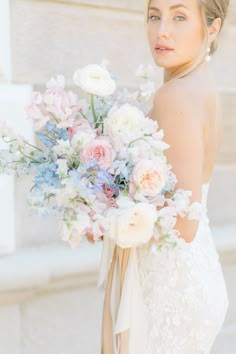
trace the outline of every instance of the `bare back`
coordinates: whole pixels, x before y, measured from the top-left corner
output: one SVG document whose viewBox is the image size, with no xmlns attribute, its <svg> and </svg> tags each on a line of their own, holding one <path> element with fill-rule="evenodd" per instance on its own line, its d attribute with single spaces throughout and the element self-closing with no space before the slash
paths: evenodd
<svg viewBox="0 0 236 354">
<path fill-rule="evenodd" d="M 175 80 L 176 85 L 184 86 L 186 91 L 186 97 L 195 101 L 194 108 L 196 108 L 196 101 L 199 112 L 199 117 L 202 129 L 202 133 L 204 150 L 203 177 L 202 183 L 208 183 L 211 177 L 215 164 L 220 148 L 222 140 L 222 107 L 220 95 L 216 88 L 216 85 L 210 81 L 206 82 L 206 77 L 201 72 L 179 80 Z M 149 114 L 149 117 L 152 118 L 152 109 Z M 168 82 L 163 85 L 168 85 Z"/>
</svg>

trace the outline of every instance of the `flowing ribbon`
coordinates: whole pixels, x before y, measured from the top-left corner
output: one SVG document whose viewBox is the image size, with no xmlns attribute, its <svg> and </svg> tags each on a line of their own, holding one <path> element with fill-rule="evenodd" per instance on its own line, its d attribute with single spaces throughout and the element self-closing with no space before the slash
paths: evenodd
<svg viewBox="0 0 236 354">
<path fill-rule="evenodd" d="M 102 255 L 100 265 L 97 287 L 100 287 L 106 284 L 106 294 L 105 301 L 110 302 L 104 307 L 103 320 L 103 326 L 102 341 L 110 341 L 109 345 L 102 343 L 102 350 L 101 354 L 142 354 L 146 352 L 147 346 L 147 332 L 148 328 L 144 302 L 143 301 L 142 290 L 139 279 L 137 256 L 137 251 L 136 247 L 128 248 L 121 248 L 112 240 L 104 236 Z M 109 333 L 113 337 L 109 338 Z"/>
</svg>

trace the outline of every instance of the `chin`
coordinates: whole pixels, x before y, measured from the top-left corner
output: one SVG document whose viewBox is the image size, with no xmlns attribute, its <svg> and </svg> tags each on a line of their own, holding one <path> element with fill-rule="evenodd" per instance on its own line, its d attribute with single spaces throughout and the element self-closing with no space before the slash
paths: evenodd
<svg viewBox="0 0 236 354">
<path fill-rule="evenodd" d="M 189 62 L 191 62 L 192 61 L 187 59 L 185 60 L 174 60 L 177 58 L 169 58 L 162 56 L 164 57 L 157 56 L 156 53 L 154 53 L 153 58 L 157 66 L 166 69 L 172 69 L 184 66 L 185 65 Z"/>
<path fill-rule="evenodd" d="M 176 62 L 178 61 L 173 60 L 173 56 L 172 58 L 157 56 L 157 55 L 154 51 L 153 55 L 152 55 L 155 62 L 157 66 L 165 68 L 169 68 L 173 67 L 177 65 L 179 65 L 180 64 Z"/>
<path fill-rule="evenodd" d="M 154 60 L 157 66 L 160 67 L 168 69 L 175 67 L 179 65 L 178 63 L 168 62 L 167 60 L 154 58 Z"/>
</svg>

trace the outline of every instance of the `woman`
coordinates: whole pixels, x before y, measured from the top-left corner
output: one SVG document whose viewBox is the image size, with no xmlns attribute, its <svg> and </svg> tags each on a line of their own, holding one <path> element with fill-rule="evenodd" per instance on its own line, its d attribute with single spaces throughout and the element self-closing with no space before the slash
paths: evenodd
<svg viewBox="0 0 236 354">
<path fill-rule="evenodd" d="M 164 83 L 156 93 L 149 117 L 157 121 L 160 129 L 164 130 L 164 139 L 171 147 L 165 151 L 167 158 L 177 178 L 176 188 L 192 190 L 191 202 L 198 201 L 202 203 L 204 210 L 201 220 L 189 220 L 179 217 L 175 226 L 180 232 L 178 249 L 166 249 L 158 253 L 153 251 L 156 242 L 153 237 L 149 243 L 133 249 L 122 249 L 116 245 L 108 244 L 104 245 L 102 265 L 106 264 L 108 270 L 103 313 L 101 354 L 209 354 L 216 337 L 222 327 L 228 307 L 228 296 L 219 258 L 212 236 L 207 215 L 207 197 L 210 180 L 221 141 L 221 108 L 219 95 L 208 68 L 209 57 L 216 50 L 218 37 L 228 10 L 228 0 L 148 0 L 146 18 L 149 44 L 156 65 L 164 68 Z M 103 268 L 100 275 L 105 277 Z"/>
</svg>

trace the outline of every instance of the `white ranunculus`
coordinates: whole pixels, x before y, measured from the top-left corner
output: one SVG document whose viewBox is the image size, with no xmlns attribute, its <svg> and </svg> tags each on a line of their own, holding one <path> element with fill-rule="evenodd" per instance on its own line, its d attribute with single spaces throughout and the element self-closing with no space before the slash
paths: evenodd
<svg viewBox="0 0 236 354">
<path fill-rule="evenodd" d="M 136 139 L 143 137 L 145 128 L 147 123 L 143 112 L 136 107 L 129 104 L 123 104 L 120 108 L 114 107 L 108 112 L 108 116 L 104 120 L 104 134 L 109 136 L 112 140 L 116 150 L 118 151 L 122 148 L 124 144 L 127 144 Z"/>
<path fill-rule="evenodd" d="M 110 208 L 106 214 L 109 224 L 108 229 L 104 235 L 114 240 L 119 247 L 123 248 L 136 247 L 149 241 L 154 233 L 155 222 L 157 217 L 156 208 L 154 205 L 147 203 L 135 203 L 127 197 L 122 196 L 117 199 L 118 208 Z"/>
<path fill-rule="evenodd" d="M 116 83 L 111 77 L 109 72 L 105 69 L 98 65 L 94 64 L 90 64 L 81 69 L 79 69 L 74 73 L 73 78 L 75 84 L 80 87 L 84 91 L 94 95 L 101 96 L 108 96 L 113 94 L 116 88 Z"/>
</svg>

